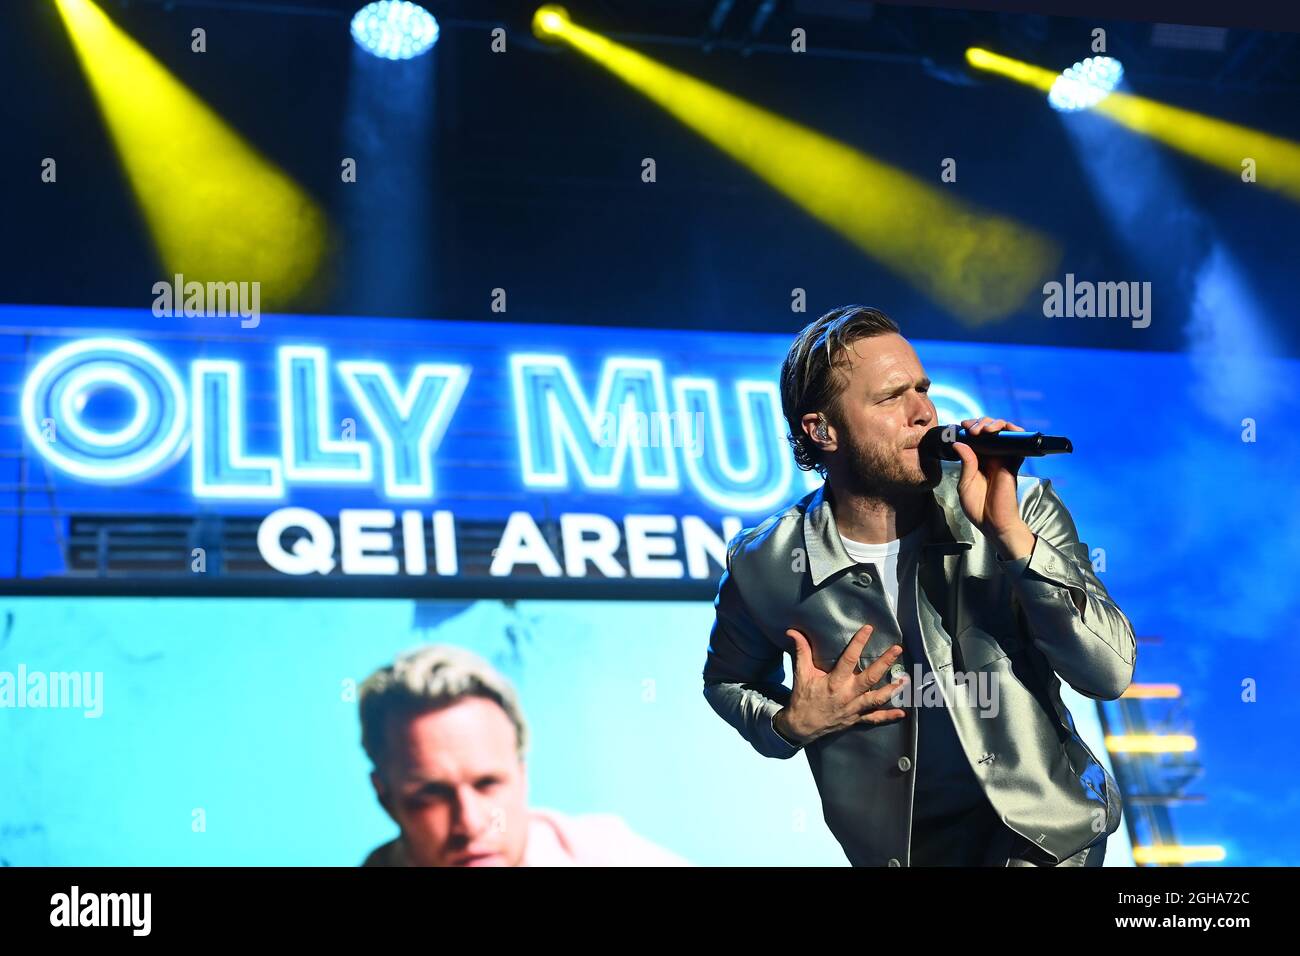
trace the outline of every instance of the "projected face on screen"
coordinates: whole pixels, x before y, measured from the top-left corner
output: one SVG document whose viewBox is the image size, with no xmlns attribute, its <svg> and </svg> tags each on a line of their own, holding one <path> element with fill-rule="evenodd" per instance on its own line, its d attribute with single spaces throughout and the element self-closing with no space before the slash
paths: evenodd
<svg viewBox="0 0 1300 956">
<path fill-rule="evenodd" d="M 412 866 L 515 866 L 521 864 L 527 836 L 526 769 L 517 752 L 516 732 L 509 718 L 496 703 L 480 697 L 467 697 L 450 706 L 414 715 L 393 714 L 388 718 L 386 755 L 382 766 L 372 774 L 372 781 L 386 810 L 402 830 L 404 848 Z"/>
</svg>

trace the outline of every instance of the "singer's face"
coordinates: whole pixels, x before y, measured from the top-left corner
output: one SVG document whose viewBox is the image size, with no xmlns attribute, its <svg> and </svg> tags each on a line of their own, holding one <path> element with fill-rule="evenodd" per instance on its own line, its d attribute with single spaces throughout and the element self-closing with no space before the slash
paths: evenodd
<svg viewBox="0 0 1300 956">
<path fill-rule="evenodd" d="M 936 424 L 936 410 L 928 394 L 930 382 L 912 346 L 901 335 L 890 334 L 860 339 L 850 345 L 844 358 L 852 364 L 847 371 L 847 385 L 838 397 L 836 434 L 845 466 L 841 478 L 860 493 L 871 494 L 917 491 L 934 487 L 941 478 L 941 467 L 936 459 L 921 459 L 916 447 L 927 430 Z"/>
<path fill-rule="evenodd" d="M 527 836 L 526 776 L 524 763 L 517 754 L 515 727 L 501 707 L 486 698 L 466 697 L 453 705 L 418 715 L 389 717 L 386 765 L 371 777 L 382 803 L 399 826 L 410 862 L 418 866 L 516 866 L 522 862 Z"/>
</svg>

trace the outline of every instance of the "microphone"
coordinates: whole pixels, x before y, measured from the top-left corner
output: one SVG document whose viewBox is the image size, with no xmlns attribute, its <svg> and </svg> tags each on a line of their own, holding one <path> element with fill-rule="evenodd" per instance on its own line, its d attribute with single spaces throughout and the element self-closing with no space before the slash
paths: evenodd
<svg viewBox="0 0 1300 956">
<path fill-rule="evenodd" d="M 955 441 L 967 444 L 979 457 L 1040 457 L 1045 455 L 1071 453 L 1073 449 L 1071 441 L 1064 437 L 1045 435 L 1041 432 L 1002 431 L 969 435 L 964 427 L 953 425 L 932 427 L 923 437 L 918 447 L 920 457 L 960 461 L 960 456 L 952 446 Z"/>
</svg>

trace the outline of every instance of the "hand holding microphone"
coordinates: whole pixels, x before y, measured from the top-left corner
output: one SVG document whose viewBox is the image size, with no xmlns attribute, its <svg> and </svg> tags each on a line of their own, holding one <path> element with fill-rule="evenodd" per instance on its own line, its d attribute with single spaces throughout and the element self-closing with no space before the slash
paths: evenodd
<svg viewBox="0 0 1300 956">
<path fill-rule="evenodd" d="M 923 457 L 954 459 L 962 461 L 962 472 L 958 488 L 959 500 L 967 516 L 985 536 L 995 540 L 1000 554 L 1006 559 L 1016 559 L 1031 554 L 1036 538 L 1020 516 L 1017 492 L 1017 472 L 1025 457 L 1070 452 L 1073 446 L 1068 439 L 1026 432 L 1023 428 L 1006 420 L 985 418 L 963 420 L 961 429 L 939 426 L 932 429 L 924 436 L 918 450 Z"/>
</svg>

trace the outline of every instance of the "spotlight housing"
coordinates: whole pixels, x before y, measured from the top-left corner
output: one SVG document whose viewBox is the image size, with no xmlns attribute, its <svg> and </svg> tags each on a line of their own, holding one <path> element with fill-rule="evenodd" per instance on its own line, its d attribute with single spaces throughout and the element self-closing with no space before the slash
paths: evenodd
<svg viewBox="0 0 1300 956">
<path fill-rule="evenodd" d="M 439 25 L 431 13 L 418 4 L 402 0 L 378 0 L 362 7 L 353 17 L 351 23 L 351 35 L 361 48 L 378 57 L 393 60 L 411 59 L 427 52 L 437 41 L 440 31 Z"/>
<path fill-rule="evenodd" d="M 543 5 L 536 10 L 532 22 L 532 28 L 535 36 L 539 39 L 546 41 L 554 41 L 562 29 L 571 22 L 570 14 L 566 8 L 557 4 L 549 3 Z"/>
<path fill-rule="evenodd" d="M 1049 104 L 1059 112 L 1075 112 L 1093 107 L 1110 95 L 1118 85 L 1123 75 L 1123 65 L 1116 59 L 1106 56 L 1095 56 L 1076 63 L 1058 76 L 1051 86 L 1048 97 Z"/>
</svg>

